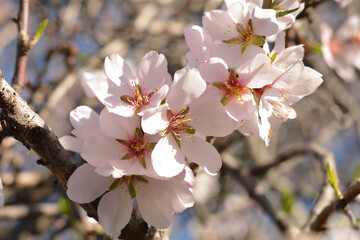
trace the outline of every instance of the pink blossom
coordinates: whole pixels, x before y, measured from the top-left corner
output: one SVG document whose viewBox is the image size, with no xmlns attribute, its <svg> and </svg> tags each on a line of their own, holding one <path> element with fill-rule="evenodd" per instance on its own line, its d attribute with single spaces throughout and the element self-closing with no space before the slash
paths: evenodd
<svg viewBox="0 0 360 240">
<path fill-rule="evenodd" d="M 328 25 L 324 23 L 321 26 L 321 30 L 322 50 L 325 62 L 332 68 L 336 71 L 338 75 L 347 81 L 353 81 L 357 79 L 357 75 L 353 67 L 360 69 L 360 15 L 355 15 L 349 18 L 348 18 L 346 22 L 340 27 L 338 31 L 334 34 L 332 29 Z"/>
<path fill-rule="evenodd" d="M 89 71 L 83 70 L 80 74 L 80 79 L 82 87 L 85 93 L 88 97 L 97 97 L 101 103 L 104 103 L 105 98 L 107 97 L 107 93 L 108 89 L 111 85 L 111 84 L 108 78 L 104 72 L 100 70 L 93 71 Z"/>
<path fill-rule="evenodd" d="M 271 9 L 263 9 L 254 4 L 250 4 L 243 1 L 231 1 L 231 4 L 228 4 L 226 10 L 215 10 L 208 12 L 206 12 L 203 18 L 203 27 L 210 35 L 214 42 L 212 47 L 214 56 L 222 58 L 227 64 L 230 67 L 242 65 L 254 58 L 257 54 L 262 52 L 260 46 L 264 44 L 263 36 L 269 36 L 278 32 L 278 26 L 276 18 L 276 11 Z"/>
<path fill-rule="evenodd" d="M 84 140 L 89 136 L 94 135 L 101 134 L 99 123 L 99 115 L 95 111 L 90 108 L 86 106 L 78 106 L 75 110 L 71 111 L 70 116 L 70 121 L 74 129 L 71 133 L 75 136 L 62 136 L 59 140 L 65 149 L 76 152 L 80 153 L 82 150 Z"/>
<path fill-rule="evenodd" d="M 123 175 L 131 175 L 135 174 L 140 175 L 146 175 L 154 177 L 158 177 L 153 168 L 151 157 L 151 152 L 159 138 L 158 136 L 151 136 L 142 132 L 140 125 L 140 117 L 123 117 L 110 112 L 105 108 L 101 113 L 99 119 L 100 128 L 102 133 L 92 137 L 85 139 L 81 153 L 81 155 L 88 163 L 97 168 L 96 170 L 99 174 L 106 175 L 112 174 L 115 177 L 120 177 Z"/>
<path fill-rule="evenodd" d="M 146 176 L 134 175 L 124 176 L 120 178 L 105 177 L 97 174 L 94 167 L 86 163 L 76 169 L 69 179 L 67 185 L 67 194 L 70 199 L 81 204 L 91 202 L 102 195 L 97 210 L 99 218 L 99 222 L 108 234 L 114 237 L 118 237 L 123 229 L 130 219 L 133 207 L 132 203 L 132 199 L 136 199 L 140 213 L 145 221 L 157 228 L 168 228 L 173 220 L 174 214 L 180 212 L 194 205 L 192 192 L 193 180 L 194 177 L 189 169 L 183 171 L 176 177 L 169 179 L 156 179 Z"/>
<path fill-rule="evenodd" d="M 201 77 L 197 69 L 184 68 L 176 72 L 174 77 L 174 81 L 167 96 L 167 102 L 159 107 L 145 112 L 142 118 L 142 125 L 144 132 L 151 134 L 159 133 L 162 137 L 155 147 L 152 153 L 152 160 L 155 171 L 162 177 L 171 177 L 180 173 L 185 165 L 185 157 L 190 161 L 198 164 L 203 167 L 209 173 L 216 174 L 221 166 L 221 157 L 214 147 L 205 140 L 205 135 L 220 135 L 224 136 L 230 133 L 234 130 L 235 122 L 228 117 L 222 108 L 220 102 L 213 98 L 213 103 L 207 102 L 208 96 L 201 97 L 206 89 L 206 83 Z"/>
<path fill-rule="evenodd" d="M 253 89 L 253 92 L 258 109 L 258 124 L 260 137 L 264 139 L 266 145 L 268 145 L 273 131 L 276 131 L 281 124 L 288 119 L 292 119 L 296 117 L 296 112 L 291 106 L 305 96 L 313 93 L 322 82 L 322 75 L 316 71 L 308 67 L 305 67 L 301 61 L 299 61 L 282 74 L 271 84 L 258 89 Z M 239 129 L 240 132 L 248 133 L 254 123 L 246 124 L 244 130 L 242 130 L 243 125 Z"/>
<path fill-rule="evenodd" d="M 130 68 L 119 55 L 113 54 L 105 59 L 105 70 L 107 75 L 112 82 L 112 86 L 108 88 L 107 98 L 104 101 L 105 106 L 109 109 L 109 111 L 126 117 L 130 117 L 136 115 L 142 115 L 144 111 L 160 105 L 160 103 L 165 97 L 168 91 L 168 87 L 171 82 L 171 78 L 167 71 L 167 62 L 164 56 L 154 51 L 149 51 L 142 59 L 139 64 L 135 76 Z"/>
<path fill-rule="evenodd" d="M 251 114 L 256 110 L 256 105 L 254 100 L 253 91 L 254 88 L 261 88 L 272 83 L 275 79 L 274 76 L 279 75 L 279 71 L 271 65 L 270 60 L 266 55 L 258 54 L 251 63 L 236 70 L 230 70 L 226 63 L 221 58 L 212 58 L 207 62 L 204 63 L 199 66 L 199 70 L 203 79 L 209 83 L 214 87 L 212 91 L 213 93 L 213 98 L 219 99 L 217 100 L 222 103 L 228 115 L 233 119 L 238 122 L 251 118 Z M 209 86 L 209 92 L 211 88 Z"/>
</svg>

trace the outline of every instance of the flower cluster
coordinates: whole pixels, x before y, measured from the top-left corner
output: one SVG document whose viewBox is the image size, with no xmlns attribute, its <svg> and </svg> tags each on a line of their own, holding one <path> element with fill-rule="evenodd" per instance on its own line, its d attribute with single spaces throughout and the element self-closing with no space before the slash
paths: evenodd
<svg viewBox="0 0 360 240">
<path fill-rule="evenodd" d="M 99 222 L 110 235 L 117 236 L 129 220 L 132 209 L 132 200 L 136 199 L 142 217 L 150 224 L 159 228 L 167 228 L 172 221 L 174 214 L 192 206 L 194 202 L 192 192 L 194 178 L 191 171 L 187 166 L 187 162 L 193 162 L 199 165 L 209 174 L 215 175 L 221 167 L 221 156 L 214 147 L 206 141 L 206 136 L 226 136 L 237 130 L 246 135 L 257 135 L 264 139 L 265 143 L 269 144 L 271 133 L 279 127 L 282 122 L 297 116 L 291 105 L 312 92 L 322 83 L 321 74 L 310 68 L 304 66 L 302 60 L 304 52 L 302 46 L 285 47 L 284 30 L 290 27 L 304 6 L 295 0 L 274 2 L 270 9 L 261 9 L 263 1 L 227 0 L 221 10 L 215 10 L 205 13 L 203 19 L 203 27 L 194 26 L 185 30 L 186 41 L 191 51 L 186 56 L 188 66 L 177 71 L 172 80 L 167 69 L 167 61 L 163 55 L 150 50 L 139 62 L 136 72 L 132 70 L 120 55 L 113 54 L 105 59 L 105 74 L 99 72 L 83 74 L 82 82 L 86 93 L 97 97 L 104 107 L 100 114 L 85 106 L 79 107 L 71 112 L 70 119 L 74 129 L 71 136 L 60 138 L 65 148 L 79 153 L 87 162 L 76 170 L 69 179 L 67 193 L 70 199 L 79 203 L 90 202 L 101 196 L 98 208 Z M 276 37 L 274 49 L 270 50 L 265 37 Z"/>
</svg>

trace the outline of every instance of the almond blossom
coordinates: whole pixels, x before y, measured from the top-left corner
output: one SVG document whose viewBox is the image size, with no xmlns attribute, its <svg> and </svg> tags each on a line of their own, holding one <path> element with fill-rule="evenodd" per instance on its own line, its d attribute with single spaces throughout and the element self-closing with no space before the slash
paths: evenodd
<svg viewBox="0 0 360 240">
<path fill-rule="evenodd" d="M 193 206 L 194 202 L 192 192 L 194 177 L 189 167 L 184 170 L 176 177 L 169 179 L 155 179 L 147 176 L 135 175 L 129 175 L 119 178 L 107 177 L 97 174 L 94 167 L 86 163 L 76 169 L 69 179 L 67 185 L 67 194 L 70 199 L 81 204 L 91 202 L 101 196 L 97 210 L 99 218 L 99 222 L 107 233 L 113 237 L 118 237 L 130 219 L 133 207 L 133 199 L 136 199 L 140 214 L 145 221 L 157 228 L 168 228 L 173 220 L 174 213 L 181 212 L 188 208 Z"/>
<path fill-rule="evenodd" d="M 354 15 L 349 18 L 346 21 L 338 30 L 335 34 L 333 31 L 325 22 L 321 26 L 321 32 L 322 50 L 324 59 L 327 64 L 336 71 L 338 75 L 342 78 L 347 81 L 353 81 L 357 79 L 357 75 L 354 67 L 360 70 L 360 15 Z"/>
<path fill-rule="evenodd" d="M 249 61 L 262 51 L 259 46 L 262 46 L 265 42 L 263 37 L 272 35 L 278 33 L 278 26 L 276 18 L 276 11 L 271 9 L 262 9 L 254 4 L 250 4 L 244 1 L 234 1 L 227 5 L 227 10 L 215 10 L 208 12 L 206 12 L 203 18 L 203 28 L 208 32 L 214 43 L 212 47 L 214 56 L 222 58 L 227 64 L 230 67 L 238 66 L 244 64 Z"/>
<path fill-rule="evenodd" d="M 214 86 L 218 90 L 213 90 L 213 97 L 218 99 L 222 104 L 228 115 L 237 122 L 241 122 L 246 119 L 250 119 L 251 115 L 256 109 L 256 105 L 254 101 L 253 90 L 255 88 L 261 88 L 272 83 L 274 80 L 274 76 L 278 75 L 279 71 L 271 65 L 270 60 L 266 55 L 258 54 L 250 64 L 236 70 L 231 70 L 223 60 L 219 58 L 212 58 L 199 66 L 199 70 L 203 79 Z"/>
<path fill-rule="evenodd" d="M 224 136 L 230 133 L 234 130 L 235 122 L 227 116 L 220 103 L 214 98 L 214 104 L 208 103 L 200 96 L 206 91 L 206 83 L 201 77 L 197 69 L 184 68 L 176 72 L 174 77 L 174 81 L 167 96 L 167 102 L 159 107 L 145 112 L 142 118 L 142 126 L 145 133 L 152 134 L 160 133 L 161 138 L 155 147 L 152 153 L 152 160 L 155 171 L 162 177 L 171 177 L 180 173 L 185 166 L 185 157 L 190 161 L 198 164 L 203 167 L 209 174 L 216 174 L 221 166 L 221 157 L 214 147 L 205 140 L 205 135 L 218 136 Z"/>
<path fill-rule="evenodd" d="M 258 109 L 258 118 L 259 134 L 261 138 L 263 138 L 267 146 L 269 145 L 270 138 L 273 132 L 277 130 L 282 123 L 288 119 L 292 119 L 296 117 L 296 112 L 291 106 L 305 96 L 313 93 L 322 82 L 322 75 L 316 71 L 303 65 L 302 61 L 299 61 L 282 74 L 271 84 L 265 86 L 259 89 L 253 89 L 253 92 Z M 242 130 L 243 125 L 239 129 L 240 132 L 244 132 L 248 134 L 252 124 L 251 122 L 250 126 L 246 126 L 244 130 Z"/>
</svg>

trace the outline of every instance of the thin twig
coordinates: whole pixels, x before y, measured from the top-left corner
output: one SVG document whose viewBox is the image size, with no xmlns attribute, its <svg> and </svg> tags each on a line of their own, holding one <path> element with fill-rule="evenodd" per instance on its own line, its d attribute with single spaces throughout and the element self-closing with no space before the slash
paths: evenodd
<svg viewBox="0 0 360 240">
<path fill-rule="evenodd" d="M 343 198 L 342 199 L 338 199 L 334 201 L 322 210 L 315 220 L 311 225 L 310 228 L 312 231 L 316 231 L 318 232 L 326 229 L 325 225 L 327 220 L 331 213 L 332 213 L 336 210 L 343 210 L 347 207 L 349 203 L 355 199 L 358 194 L 360 194 L 360 179 L 357 179 L 355 183 L 350 186 L 347 191 L 343 194 Z"/>
<path fill-rule="evenodd" d="M 22 90 L 26 83 L 26 69 L 28 56 L 29 46 L 28 42 L 29 42 L 28 28 L 29 22 L 29 0 L 20 0 L 19 12 L 18 17 L 16 21 L 18 25 L 18 30 L 19 32 L 17 46 L 17 54 L 15 66 L 15 71 L 13 79 L 13 83 L 12 85 L 16 92 L 21 95 Z"/>
</svg>

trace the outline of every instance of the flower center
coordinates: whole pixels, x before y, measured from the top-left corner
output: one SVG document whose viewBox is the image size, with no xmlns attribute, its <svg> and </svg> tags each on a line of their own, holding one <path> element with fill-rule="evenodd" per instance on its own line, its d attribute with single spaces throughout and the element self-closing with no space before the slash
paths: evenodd
<svg viewBox="0 0 360 240">
<path fill-rule="evenodd" d="M 128 104 L 133 106 L 136 110 L 140 110 L 140 108 L 144 105 L 148 105 L 151 98 L 154 94 L 154 92 L 147 91 L 144 93 L 139 85 L 136 85 L 132 88 L 134 88 L 134 91 L 133 96 L 126 95 L 122 95 L 120 98 L 122 101 Z"/>
<path fill-rule="evenodd" d="M 251 19 L 250 19 L 246 26 L 242 23 L 236 23 L 235 26 L 238 33 L 238 36 L 234 38 L 229 39 L 224 41 L 225 43 L 235 45 L 240 45 L 241 47 L 245 47 L 251 44 L 254 36 L 255 36 L 253 27 Z"/>
<path fill-rule="evenodd" d="M 114 181 L 112 180 L 110 180 L 111 184 L 109 187 L 110 190 L 112 190 L 116 188 L 120 185 L 121 187 L 119 188 L 123 189 L 124 187 L 123 188 L 124 183 L 127 187 L 127 190 L 125 190 L 126 194 L 128 191 L 133 199 L 134 197 L 135 199 L 137 191 L 139 188 L 139 186 L 137 186 L 139 181 L 144 182 L 149 182 L 143 176 L 137 175 L 132 175 L 128 176 L 124 176 L 120 178 L 115 179 Z"/>
<path fill-rule="evenodd" d="M 144 134 L 140 128 L 136 128 L 135 135 L 127 141 L 119 139 L 116 140 L 121 144 L 125 146 L 126 151 L 125 155 L 120 160 L 136 159 L 140 162 L 143 167 L 146 168 L 145 156 L 147 153 L 152 151 L 156 144 L 156 142 L 149 143 L 149 139 L 145 138 Z"/>
<path fill-rule="evenodd" d="M 161 136 L 164 136 L 169 133 L 172 133 L 175 139 L 175 140 L 179 146 L 180 147 L 181 134 L 185 132 L 190 135 L 196 134 L 195 133 L 195 129 L 194 129 L 188 124 L 191 122 L 191 118 L 187 118 L 187 115 L 191 115 L 190 111 L 189 113 L 190 108 L 188 107 L 184 107 L 179 113 L 175 114 L 173 114 L 169 109 L 167 112 L 168 121 L 169 121 L 167 126 L 166 129 L 162 130 L 160 133 Z M 195 121 L 197 120 L 196 118 Z"/>
<path fill-rule="evenodd" d="M 224 91 L 224 95 L 221 100 L 222 105 L 224 106 L 228 104 L 232 99 L 235 99 L 240 102 L 243 103 L 247 101 L 251 100 L 251 89 L 245 86 L 242 86 L 238 79 L 238 77 L 234 70 L 231 70 L 230 73 L 229 78 L 225 80 L 224 84 L 220 83 L 218 83 L 212 84 L 216 87 Z"/>
</svg>

